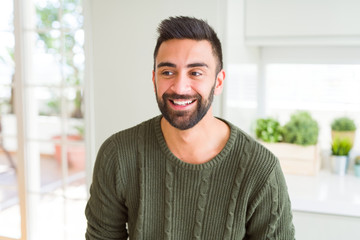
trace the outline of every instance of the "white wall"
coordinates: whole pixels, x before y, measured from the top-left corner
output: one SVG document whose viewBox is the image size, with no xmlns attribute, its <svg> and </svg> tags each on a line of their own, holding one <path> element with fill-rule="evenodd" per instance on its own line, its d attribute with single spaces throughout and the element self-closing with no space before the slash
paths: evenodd
<svg viewBox="0 0 360 240">
<path fill-rule="evenodd" d="M 183 15 L 193 16 L 207 20 L 219 34 L 219 38 L 223 39 L 225 16 L 225 1 L 215 0 L 185 0 L 181 1 L 155 0 L 150 1 L 144 0 L 123 1 L 115 0 L 92 0 L 90 4 L 91 24 L 90 35 L 92 42 L 92 65 L 94 102 L 93 111 L 95 131 L 94 135 L 96 148 L 111 134 L 120 130 L 130 127 L 159 114 L 152 84 L 153 50 L 155 46 L 157 34 L 156 29 L 160 21 L 168 16 Z M 220 108 L 216 107 L 218 113 Z"/>
<path fill-rule="evenodd" d="M 359 0 L 329 0 L 325 1 L 319 0 L 269 0 L 265 1 L 261 0 L 246 0 L 246 34 L 247 43 L 264 45 L 271 44 L 281 45 L 288 44 L 306 44 L 332 45 L 334 44 L 351 45 L 360 43 L 360 29 L 357 24 L 360 20 L 359 10 L 360 4 Z"/>
<path fill-rule="evenodd" d="M 223 42 L 225 59 L 224 59 L 227 75 L 225 83 L 225 90 L 222 96 L 226 95 L 229 85 L 226 83 L 230 81 L 237 82 L 242 76 L 237 75 L 237 71 L 247 67 L 250 65 L 258 69 L 259 53 L 258 47 L 250 47 L 245 45 L 244 33 L 245 29 L 244 18 L 245 0 L 227 0 L 226 35 L 225 42 Z M 230 107 L 228 106 L 223 108 L 223 117 L 244 130 L 249 130 L 248 127 L 261 110 L 254 108 L 244 109 L 240 109 L 236 107 Z M 226 99 L 225 97 L 223 106 L 226 106 Z M 258 95 L 262 97 L 264 95 Z"/>
</svg>

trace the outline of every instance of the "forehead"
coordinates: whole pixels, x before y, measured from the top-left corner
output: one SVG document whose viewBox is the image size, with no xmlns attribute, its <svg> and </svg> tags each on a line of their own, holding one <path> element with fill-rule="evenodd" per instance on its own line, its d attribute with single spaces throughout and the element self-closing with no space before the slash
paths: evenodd
<svg viewBox="0 0 360 240">
<path fill-rule="evenodd" d="M 156 57 L 156 63 L 165 62 L 169 62 L 173 63 L 177 65 L 187 64 L 197 62 L 203 62 L 208 64 L 208 65 L 213 67 L 215 64 L 215 56 L 214 58 L 212 47 L 209 41 L 205 40 L 180 39 L 170 39 L 172 40 L 165 41 L 161 44 L 158 53 Z"/>
</svg>

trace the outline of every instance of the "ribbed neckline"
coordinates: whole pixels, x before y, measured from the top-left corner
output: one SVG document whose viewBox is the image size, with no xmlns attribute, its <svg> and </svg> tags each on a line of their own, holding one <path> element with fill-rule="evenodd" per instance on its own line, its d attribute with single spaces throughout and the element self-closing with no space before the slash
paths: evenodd
<svg viewBox="0 0 360 240">
<path fill-rule="evenodd" d="M 226 123 L 230 128 L 230 136 L 225 146 L 214 158 L 207 162 L 202 164 L 193 164 L 187 163 L 181 160 L 174 155 L 170 150 L 167 145 L 162 132 L 161 127 L 161 123 L 160 123 L 162 116 L 160 115 L 155 118 L 154 124 L 156 136 L 159 144 L 162 151 L 166 156 L 169 161 L 179 167 L 190 170 L 201 170 L 211 168 L 215 166 L 221 162 L 231 150 L 235 142 L 236 137 L 237 133 L 236 127 L 227 121 L 220 118 L 218 119 Z"/>
</svg>

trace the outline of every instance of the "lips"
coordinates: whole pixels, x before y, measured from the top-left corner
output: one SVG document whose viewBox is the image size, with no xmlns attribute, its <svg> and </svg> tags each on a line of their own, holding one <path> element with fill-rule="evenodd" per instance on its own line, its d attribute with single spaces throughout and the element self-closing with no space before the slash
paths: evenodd
<svg viewBox="0 0 360 240">
<path fill-rule="evenodd" d="M 164 93 L 162 97 L 164 105 L 166 102 L 166 105 L 174 110 L 182 111 L 189 110 L 195 105 L 197 101 L 201 99 L 201 98 L 198 94 L 192 95 L 185 95 Z"/>
<path fill-rule="evenodd" d="M 170 100 L 174 105 L 179 106 L 186 106 L 191 104 L 196 101 L 194 100 L 171 100 L 170 98 Z"/>
</svg>

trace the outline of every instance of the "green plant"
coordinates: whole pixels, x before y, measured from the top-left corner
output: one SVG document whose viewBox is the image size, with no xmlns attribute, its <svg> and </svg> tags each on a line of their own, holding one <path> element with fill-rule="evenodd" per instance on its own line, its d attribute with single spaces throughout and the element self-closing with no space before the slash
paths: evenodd
<svg viewBox="0 0 360 240">
<path fill-rule="evenodd" d="M 283 134 L 284 142 L 290 143 L 307 146 L 308 145 L 314 145 L 317 143 L 319 131 L 318 123 L 311 117 L 310 113 L 303 111 L 298 111 L 291 116 L 290 121 L 285 124 L 283 128 Z"/>
<path fill-rule="evenodd" d="M 353 120 L 347 117 L 340 117 L 340 118 L 333 119 L 335 120 L 331 123 L 331 129 L 334 131 L 354 131 L 356 130 L 356 126 Z"/>
<path fill-rule="evenodd" d="M 347 156 L 349 153 L 352 147 L 352 144 L 350 139 L 348 138 L 337 138 L 333 140 L 331 147 L 332 155 L 337 156 Z"/>
<path fill-rule="evenodd" d="M 75 128 L 77 131 L 80 137 L 83 138 L 84 136 L 84 132 L 85 130 L 83 125 L 78 125 L 80 126 L 75 126 Z"/>
<path fill-rule="evenodd" d="M 272 118 L 268 118 L 266 119 L 258 119 L 256 122 L 256 127 L 255 131 L 256 135 L 257 138 L 262 140 L 265 142 L 271 142 L 273 143 L 282 141 L 283 137 L 282 136 L 282 127 L 281 127 L 279 122 L 276 120 Z"/>
<path fill-rule="evenodd" d="M 359 155 L 355 157 L 355 165 L 360 165 L 360 155 Z"/>
</svg>

